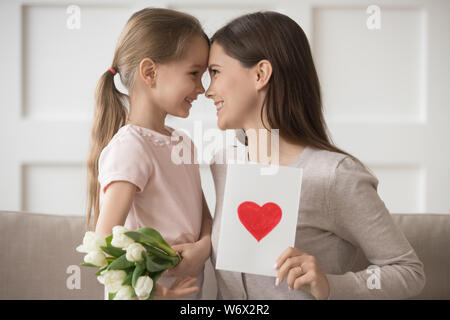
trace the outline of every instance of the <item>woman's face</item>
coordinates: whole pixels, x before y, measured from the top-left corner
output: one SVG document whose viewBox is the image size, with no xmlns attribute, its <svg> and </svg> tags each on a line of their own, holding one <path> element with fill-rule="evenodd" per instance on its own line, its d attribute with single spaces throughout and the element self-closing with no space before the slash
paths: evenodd
<svg viewBox="0 0 450 320">
<path fill-rule="evenodd" d="M 211 81 L 209 88 L 206 92 L 206 96 L 214 101 L 216 106 L 218 119 L 218 126 L 221 130 L 232 129 L 245 129 L 253 127 L 254 122 L 258 117 L 258 92 L 255 87 L 255 71 L 251 68 L 246 68 L 241 65 L 239 61 L 227 55 L 221 45 L 214 42 L 211 47 L 208 65 Z"/>
</svg>

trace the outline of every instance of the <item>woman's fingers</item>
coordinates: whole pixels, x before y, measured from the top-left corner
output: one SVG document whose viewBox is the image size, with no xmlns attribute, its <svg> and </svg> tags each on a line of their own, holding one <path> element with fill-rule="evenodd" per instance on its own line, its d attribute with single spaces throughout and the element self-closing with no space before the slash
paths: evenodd
<svg viewBox="0 0 450 320">
<path fill-rule="evenodd" d="M 285 262 L 289 257 L 298 256 L 305 254 L 307 254 L 299 249 L 292 247 L 288 247 L 288 248 L 284 250 L 282 254 L 276 259 L 276 269 L 281 268 L 279 267 L 285 263 Z"/>
<path fill-rule="evenodd" d="M 311 283 L 314 279 L 313 273 L 312 272 L 308 272 L 295 279 L 293 286 L 294 291 L 295 290 L 299 290 L 302 286 L 306 286 L 311 284 Z"/>
<path fill-rule="evenodd" d="M 297 267 L 292 267 L 288 272 L 288 274 L 286 280 L 288 287 L 292 289 L 294 287 L 294 283 L 297 278 L 301 276 L 304 272 L 301 266 L 295 266 Z"/>
<path fill-rule="evenodd" d="M 289 271 L 292 267 L 300 266 L 305 262 L 304 260 L 304 256 L 295 256 L 293 257 L 287 258 L 284 262 L 280 267 L 278 271 L 277 277 L 278 279 L 278 283 L 282 283 L 282 282 L 287 275 Z"/>
</svg>

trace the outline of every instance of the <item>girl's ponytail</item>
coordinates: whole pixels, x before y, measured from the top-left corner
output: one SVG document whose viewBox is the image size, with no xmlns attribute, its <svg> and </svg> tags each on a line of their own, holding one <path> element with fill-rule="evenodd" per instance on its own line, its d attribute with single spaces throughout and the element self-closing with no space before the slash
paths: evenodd
<svg viewBox="0 0 450 320">
<path fill-rule="evenodd" d="M 100 209 L 99 206 L 99 196 L 100 186 L 98 180 L 98 161 L 102 150 L 109 142 L 121 126 L 125 124 L 128 112 L 125 104 L 128 100 L 128 96 L 118 91 L 114 83 L 114 74 L 111 70 L 107 70 L 101 77 L 98 82 L 95 93 L 95 112 L 91 132 L 91 142 L 89 154 L 87 162 L 88 180 L 88 209 L 86 223 L 86 230 L 90 230 L 91 212 L 94 211 L 94 224 L 93 229 L 94 231 L 98 218 Z M 111 68 L 117 70 L 116 66 Z"/>
<path fill-rule="evenodd" d="M 157 63 L 165 63 L 182 57 L 191 37 L 200 36 L 209 44 L 209 39 L 196 18 L 186 13 L 164 8 L 146 8 L 134 13 L 127 22 L 119 37 L 114 53 L 112 67 L 103 74 L 98 82 L 95 94 L 95 113 L 91 133 L 91 143 L 87 162 L 88 180 L 88 200 L 86 220 L 86 230 L 90 229 L 92 210 L 94 214 L 94 220 L 93 231 L 95 229 L 100 212 L 99 199 L 100 186 L 98 180 L 98 163 L 101 152 L 121 126 L 125 125 L 128 115 L 127 103 L 131 109 L 129 96 L 117 90 L 114 83 L 115 71 L 119 74 L 121 82 L 128 93 L 132 92 L 135 79 L 137 75 L 140 62 L 145 58 L 150 58 Z"/>
</svg>

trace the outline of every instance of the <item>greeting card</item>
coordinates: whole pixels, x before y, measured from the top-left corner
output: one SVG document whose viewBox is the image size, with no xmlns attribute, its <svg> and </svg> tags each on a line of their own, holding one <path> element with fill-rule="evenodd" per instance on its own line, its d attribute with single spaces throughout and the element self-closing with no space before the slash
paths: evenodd
<svg viewBox="0 0 450 320">
<path fill-rule="evenodd" d="M 273 268 L 275 261 L 287 247 L 294 246 L 300 199 L 303 169 L 285 166 L 279 166 L 274 174 L 261 174 L 263 168 L 267 168 L 267 165 L 251 163 L 247 164 L 229 164 L 227 168 L 227 174 L 225 187 L 217 254 L 216 265 L 217 269 L 271 276 L 276 276 L 276 272 Z"/>
</svg>

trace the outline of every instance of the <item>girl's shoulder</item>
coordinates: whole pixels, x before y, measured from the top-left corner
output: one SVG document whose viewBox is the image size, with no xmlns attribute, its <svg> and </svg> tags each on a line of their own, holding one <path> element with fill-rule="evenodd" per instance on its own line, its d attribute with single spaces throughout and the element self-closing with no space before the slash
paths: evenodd
<svg viewBox="0 0 450 320">
<path fill-rule="evenodd" d="M 114 135 L 106 146 L 105 146 L 100 155 L 100 159 L 107 154 L 119 155 L 124 156 L 142 155 L 146 153 L 145 149 L 145 142 L 144 137 L 139 134 L 133 127 L 129 125 L 125 125 L 120 128 Z"/>
</svg>

